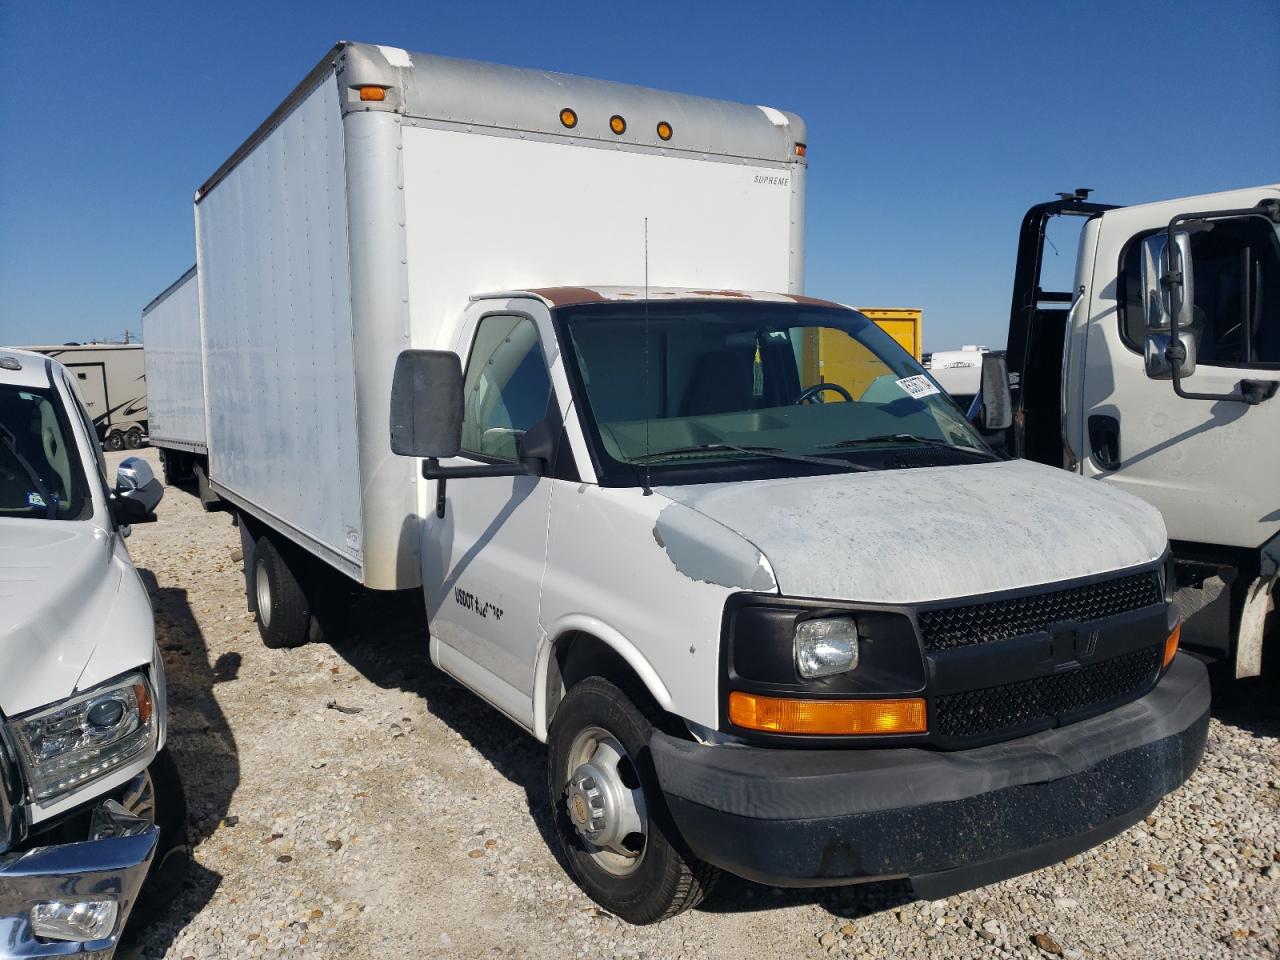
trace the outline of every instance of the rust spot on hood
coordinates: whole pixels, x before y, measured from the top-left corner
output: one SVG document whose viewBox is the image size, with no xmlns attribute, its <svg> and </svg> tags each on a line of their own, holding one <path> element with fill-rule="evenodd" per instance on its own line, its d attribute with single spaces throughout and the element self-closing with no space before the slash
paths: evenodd
<svg viewBox="0 0 1280 960">
<path fill-rule="evenodd" d="M 749 295 L 740 291 L 726 290 L 689 290 L 690 294 L 700 296 L 717 297 L 738 298 L 751 299 Z"/>
</svg>

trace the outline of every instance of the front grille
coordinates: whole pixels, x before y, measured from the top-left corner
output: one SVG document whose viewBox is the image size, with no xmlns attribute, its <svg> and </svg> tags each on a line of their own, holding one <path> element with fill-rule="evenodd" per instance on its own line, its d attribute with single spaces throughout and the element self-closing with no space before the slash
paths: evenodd
<svg viewBox="0 0 1280 960">
<path fill-rule="evenodd" d="M 1156 677 L 1163 646 L 1157 644 L 1064 673 L 936 697 L 930 725 L 934 731 L 948 738 L 974 738 L 1063 717 L 1081 710 L 1145 693 Z"/>
<path fill-rule="evenodd" d="M 1024 636 L 1064 621 L 1085 622 L 1113 616 L 1162 602 L 1162 596 L 1158 574 L 1153 570 L 1074 587 L 951 608 L 924 611 L 918 615 L 926 649 L 936 651 Z"/>
</svg>

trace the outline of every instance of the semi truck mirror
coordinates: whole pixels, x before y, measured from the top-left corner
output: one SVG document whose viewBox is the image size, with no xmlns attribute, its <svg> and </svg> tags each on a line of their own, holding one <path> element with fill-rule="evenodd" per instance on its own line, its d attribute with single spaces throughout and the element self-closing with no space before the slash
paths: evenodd
<svg viewBox="0 0 1280 960">
<path fill-rule="evenodd" d="M 1163 380 L 1172 379 L 1173 374 L 1171 361 L 1175 356 L 1181 360 L 1180 376 L 1185 378 L 1193 374 L 1196 368 L 1196 338 L 1191 330 L 1179 329 L 1180 352 L 1175 354 L 1170 351 L 1174 340 L 1170 333 L 1149 332 L 1144 345 L 1144 365 L 1147 376 L 1152 379 Z"/>
<path fill-rule="evenodd" d="M 980 427 L 986 431 L 1002 431 L 1012 426 L 1013 419 L 1011 391 L 1009 385 L 1007 362 L 1003 355 L 989 353 L 982 356 L 980 407 Z"/>
<path fill-rule="evenodd" d="M 1194 285 L 1189 231 L 1179 230 L 1172 233 L 1172 245 L 1167 231 L 1144 238 L 1142 242 L 1141 271 L 1142 297 L 1147 333 L 1144 346 L 1144 364 L 1147 377 L 1154 379 L 1171 379 L 1173 375 L 1173 361 L 1180 361 L 1179 377 L 1191 376 L 1195 371 L 1196 341 L 1192 325 L 1194 317 Z"/>
<path fill-rule="evenodd" d="M 398 355 L 393 376 L 390 403 L 390 442 L 393 453 L 403 456 L 432 459 L 454 457 L 460 449 L 463 412 L 463 376 L 460 358 L 455 352 L 435 350 L 405 350 Z"/>
</svg>

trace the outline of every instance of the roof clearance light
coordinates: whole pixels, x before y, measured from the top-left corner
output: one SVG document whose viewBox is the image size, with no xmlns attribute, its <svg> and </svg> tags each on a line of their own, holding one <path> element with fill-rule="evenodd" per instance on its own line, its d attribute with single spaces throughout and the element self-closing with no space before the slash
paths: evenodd
<svg viewBox="0 0 1280 960">
<path fill-rule="evenodd" d="M 621 116 L 616 114 L 610 117 L 609 124 L 611 131 L 616 135 L 622 135 L 626 130 L 626 120 Z"/>
<path fill-rule="evenodd" d="M 578 122 L 578 117 L 575 111 L 566 107 L 561 110 L 559 116 L 561 124 L 566 128 L 571 129 L 575 128 Z"/>
<path fill-rule="evenodd" d="M 670 124 L 665 121 L 662 121 L 657 124 L 657 134 L 661 140 L 668 141 L 672 138 L 673 130 Z"/>
<path fill-rule="evenodd" d="M 794 152 L 797 157 L 805 157 L 807 153 L 807 145 L 804 143 L 796 143 L 794 146 Z"/>
<path fill-rule="evenodd" d="M 384 101 L 386 96 L 386 89 L 380 86 L 366 85 L 359 87 L 359 97 L 361 101 Z"/>
<path fill-rule="evenodd" d="M 22 369 L 22 365 L 16 357 L 10 356 L 0 357 L 0 369 L 12 371 L 18 371 Z"/>
</svg>

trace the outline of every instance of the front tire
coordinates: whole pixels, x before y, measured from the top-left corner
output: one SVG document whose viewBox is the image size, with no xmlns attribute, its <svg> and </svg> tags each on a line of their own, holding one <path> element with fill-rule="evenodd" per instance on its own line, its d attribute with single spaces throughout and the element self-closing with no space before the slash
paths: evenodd
<svg viewBox="0 0 1280 960">
<path fill-rule="evenodd" d="M 180 892 L 182 882 L 190 867 L 191 857 L 187 831 L 187 807 L 176 764 L 167 747 L 156 756 L 149 769 L 139 778 L 147 781 L 134 790 L 127 787 L 121 803 L 132 813 L 150 818 L 161 830 L 152 864 L 139 892 L 138 900 L 127 921 L 127 929 L 131 932 L 140 931 L 159 917 Z"/>
<path fill-rule="evenodd" d="M 261 638 L 265 646 L 273 649 L 297 647 L 307 642 L 312 619 L 304 590 L 293 570 L 270 539 L 261 536 L 255 543 L 251 579 L 251 596 Z"/>
<path fill-rule="evenodd" d="M 580 888 L 605 909 L 632 924 L 648 924 L 666 919 L 698 904 L 713 885 L 720 871 L 696 858 L 686 847 L 671 819 L 649 757 L 648 744 L 654 724 L 619 687 L 601 677 L 590 677 L 572 687 L 557 710 L 548 737 L 548 786 L 558 837 Z"/>
<path fill-rule="evenodd" d="M 124 440 L 124 444 L 127 449 L 133 450 L 140 449 L 143 445 L 143 435 L 141 430 L 135 427 L 129 430 L 125 435 Z"/>
</svg>

